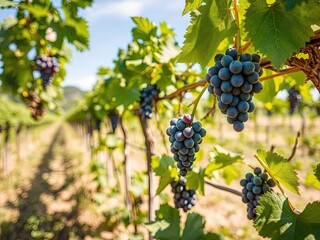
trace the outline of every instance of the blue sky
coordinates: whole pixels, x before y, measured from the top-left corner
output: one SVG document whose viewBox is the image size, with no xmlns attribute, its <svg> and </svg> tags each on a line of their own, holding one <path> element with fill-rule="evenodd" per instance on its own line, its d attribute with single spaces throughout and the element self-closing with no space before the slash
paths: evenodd
<svg viewBox="0 0 320 240">
<path fill-rule="evenodd" d="M 70 63 L 66 65 L 67 75 L 62 86 L 73 85 L 85 90 L 90 90 L 96 81 L 96 73 L 99 66 L 112 66 L 112 60 L 115 58 L 119 48 L 125 48 L 131 40 L 131 30 L 134 25 L 130 17 L 133 16 L 140 16 L 147 17 L 153 22 L 158 23 L 165 20 L 174 29 L 177 34 L 176 40 L 182 45 L 184 32 L 189 22 L 189 16 L 181 16 L 184 6 L 184 0 L 95 0 L 93 6 L 81 12 L 81 15 L 87 19 L 89 23 L 90 33 L 90 50 L 82 52 L 73 51 L 73 57 Z M 15 13 L 12 11 L 0 10 L 0 22 L 9 15 Z"/>
</svg>

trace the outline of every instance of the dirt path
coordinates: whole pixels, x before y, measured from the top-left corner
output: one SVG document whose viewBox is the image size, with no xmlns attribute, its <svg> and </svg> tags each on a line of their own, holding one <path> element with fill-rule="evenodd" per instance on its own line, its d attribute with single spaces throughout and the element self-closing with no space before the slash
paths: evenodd
<svg viewBox="0 0 320 240">
<path fill-rule="evenodd" d="M 16 217 L 15 221 L 11 222 L 1 222 L 1 228 L 0 233 L 1 239 L 12 240 L 23 239 L 57 239 L 61 240 L 68 239 L 84 239 L 86 235 L 90 235 L 90 227 L 78 221 L 81 211 L 81 203 L 85 196 L 85 192 L 77 173 L 77 159 L 75 153 L 71 153 L 67 143 L 66 126 L 61 126 L 55 133 L 47 149 L 43 155 L 32 177 L 23 184 L 21 189 L 17 193 L 15 197 L 10 196 L 1 208 L 6 208 L 11 215 Z M 25 169 L 25 171 L 31 171 L 31 169 Z"/>
</svg>

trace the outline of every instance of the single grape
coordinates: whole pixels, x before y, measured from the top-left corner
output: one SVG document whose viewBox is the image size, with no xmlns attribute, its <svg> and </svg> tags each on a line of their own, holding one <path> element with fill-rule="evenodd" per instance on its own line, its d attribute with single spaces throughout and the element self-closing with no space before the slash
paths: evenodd
<svg viewBox="0 0 320 240">
<path fill-rule="evenodd" d="M 253 84 L 253 89 L 251 90 L 255 93 L 260 93 L 262 91 L 263 87 L 261 83 L 261 82 L 258 81 L 257 83 Z"/>
<path fill-rule="evenodd" d="M 260 55 L 256 54 L 252 54 L 251 57 L 252 55 L 252 62 L 259 63 L 260 63 L 261 58 Z"/>
<path fill-rule="evenodd" d="M 235 61 L 237 58 L 237 54 L 238 56 L 237 50 L 234 48 L 228 48 L 226 51 L 226 55 L 227 55 L 231 56 Z"/>
<path fill-rule="evenodd" d="M 231 92 L 233 88 L 230 82 L 231 81 L 223 81 L 221 84 L 221 90 L 224 92 Z"/>
<path fill-rule="evenodd" d="M 230 73 L 229 68 L 224 67 L 220 69 L 218 75 L 221 80 L 229 80 L 231 76 L 231 71 Z"/>
<path fill-rule="evenodd" d="M 254 177 L 252 181 L 256 186 L 262 185 L 263 182 L 261 178 L 257 176 L 258 177 Z"/>
<path fill-rule="evenodd" d="M 225 104 L 230 104 L 233 100 L 233 95 L 230 93 L 222 93 L 220 101 Z"/>
<path fill-rule="evenodd" d="M 202 126 L 200 122 L 193 122 L 191 126 L 192 126 L 192 128 L 196 134 L 198 132 L 201 130 Z"/>
<path fill-rule="evenodd" d="M 255 69 L 255 67 L 254 63 L 250 62 L 251 61 L 247 61 L 243 63 L 243 66 L 242 71 L 245 75 L 249 75 L 253 73 Z"/>
<path fill-rule="evenodd" d="M 194 140 L 192 138 L 188 138 L 184 140 L 184 145 L 188 148 L 192 148 L 194 145 Z"/>
<path fill-rule="evenodd" d="M 217 54 L 216 56 L 215 54 L 214 60 L 216 63 L 221 61 L 221 59 L 225 56 L 222 54 Z"/>
<path fill-rule="evenodd" d="M 241 91 L 244 93 L 250 93 L 251 92 L 253 88 L 252 84 L 246 81 L 245 81 L 241 87 Z"/>
<path fill-rule="evenodd" d="M 240 101 L 237 106 L 238 111 L 244 113 L 248 111 L 249 107 L 249 106 L 248 102 L 244 101 Z"/>
<path fill-rule="evenodd" d="M 232 76 L 230 81 L 232 86 L 237 87 L 241 87 L 244 82 L 244 80 L 242 74 L 236 74 L 232 75 Z"/>
<path fill-rule="evenodd" d="M 249 113 L 254 111 L 255 107 L 254 103 L 250 101 L 251 102 L 247 102 L 249 103 L 249 107 L 248 111 Z"/>
<path fill-rule="evenodd" d="M 262 171 L 260 167 L 256 167 L 255 169 L 254 167 L 254 174 L 258 175 L 262 173 Z"/>
<path fill-rule="evenodd" d="M 237 108 L 235 107 L 229 107 L 227 110 L 227 116 L 231 118 L 235 118 L 237 117 L 239 112 Z"/>
<path fill-rule="evenodd" d="M 259 80 L 259 74 L 257 72 L 253 72 L 253 73 L 249 75 L 248 74 L 246 78 L 249 83 L 254 84 L 258 82 Z"/>
<path fill-rule="evenodd" d="M 192 128 L 190 127 L 186 127 L 183 131 L 183 135 L 187 138 L 191 138 L 193 136 L 194 132 Z"/>
<path fill-rule="evenodd" d="M 246 111 L 245 113 L 240 112 L 237 117 L 237 121 L 238 120 L 242 122 L 244 122 L 248 121 L 249 117 L 249 115 Z"/>
<path fill-rule="evenodd" d="M 215 67 L 210 67 L 208 70 L 207 74 L 211 77 L 218 74 L 218 73 L 220 69 L 221 68 Z"/>
<path fill-rule="evenodd" d="M 221 83 L 221 80 L 218 75 L 213 75 L 210 80 L 210 85 L 214 87 L 220 87 Z"/>
<path fill-rule="evenodd" d="M 222 56 L 221 63 L 223 67 L 229 67 L 230 63 L 234 60 L 233 59 L 231 56 L 227 55 L 226 54 L 223 58 Z"/>
<path fill-rule="evenodd" d="M 242 69 L 242 67 L 243 67 L 241 62 L 236 60 L 234 61 L 232 61 L 229 66 L 229 70 L 232 72 L 230 73 L 237 74 L 241 73 Z"/>
<path fill-rule="evenodd" d="M 251 62 L 252 61 L 252 57 L 251 54 L 247 53 L 245 53 L 240 56 L 240 61 L 244 62 L 249 61 Z"/>
<path fill-rule="evenodd" d="M 243 122 L 237 120 L 237 122 L 236 120 L 233 124 L 233 128 L 235 131 L 239 132 L 243 131 L 244 127 L 244 126 Z"/>
</svg>

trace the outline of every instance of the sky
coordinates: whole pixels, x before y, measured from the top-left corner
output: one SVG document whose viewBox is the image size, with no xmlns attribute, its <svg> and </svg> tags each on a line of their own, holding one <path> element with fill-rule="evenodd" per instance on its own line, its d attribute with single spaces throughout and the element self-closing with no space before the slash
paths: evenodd
<svg viewBox="0 0 320 240">
<path fill-rule="evenodd" d="M 91 90 L 96 80 L 96 74 L 98 67 L 103 66 L 109 67 L 113 65 L 113 59 L 117 56 L 118 48 L 126 48 L 127 44 L 131 42 L 131 29 L 135 26 L 130 16 L 138 16 L 147 17 L 153 22 L 157 23 L 165 21 L 174 29 L 177 35 L 176 40 L 182 45 L 184 33 L 189 22 L 189 16 L 182 16 L 182 12 L 184 7 L 184 0 L 96 0 L 91 8 L 80 11 L 81 16 L 88 20 L 90 35 L 90 50 L 82 52 L 77 51 L 73 47 L 73 57 L 70 63 L 66 64 L 67 75 L 62 85 L 67 86 L 71 85 L 76 86 L 84 90 Z M 14 12 L 0 9 L 0 22 L 6 17 L 14 14 Z"/>
</svg>

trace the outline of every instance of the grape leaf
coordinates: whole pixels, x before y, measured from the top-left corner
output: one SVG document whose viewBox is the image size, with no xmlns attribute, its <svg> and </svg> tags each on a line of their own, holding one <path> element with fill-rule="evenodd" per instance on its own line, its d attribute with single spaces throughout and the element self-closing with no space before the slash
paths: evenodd
<svg viewBox="0 0 320 240">
<path fill-rule="evenodd" d="M 199 8 L 203 1 L 204 0 L 186 0 L 185 8 L 184 9 L 182 15 L 184 15 L 189 12 L 192 11 L 193 11 Z"/>
<path fill-rule="evenodd" d="M 288 200 L 283 198 L 280 194 L 270 192 L 265 194 L 260 198 L 259 203 L 260 204 L 256 209 L 258 216 L 254 223 L 254 226 L 261 236 L 271 238 L 274 240 L 310 239 L 320 239 L 320 203 L 319 201 L 308 204 L 302 213 L 298 215 L 294 213 L 290 207 Z"/>
<path fill-rule="evenodd" d="M 309 41 L 310 36 L 315 35 L 311 28 L 311 24 L 317 24 L 314 22 L 315 16 L 302 18 L 311 7 L 297 8 L 290 11 L 286 11 L 284 4 L 278 1 L 269 6 L 265 0 L 249 0 L 250 5 L 245 15 L 246 19 L 245 20 L 244 27 L 253 43 L 254 47 L 269 58 L 276 68 L 280 68 L 286 59 L 290 58 L 294 52 L 298 52 L 301 47 L 305 46 L 305 42 Z"/>
<path fill-rule="evenodd" d="M 205 175 L 207 176 L 211 175 L 212 172 L 219 169 L 223 168 L 236 162 L 241 161 L 243 160 L 243 156 L 241 154 L 235 153 L 232 152 L 225 149 L 220 146 L 215 146 L 212 152 L 209 152 L 210 157 L 210 161 L 211 161 L 207 166 L 205 170 Z"/>
<path fill-rule="evenodd" d="M 272 102 L 275 97 L 276 96 L 278 91 L 276 89 L 275 81 L 274 79 L 270 79 L 267 81 L 263 81 L 262 83 L 263 87 L 263 91 L 262 91 L 258 94 L 255 95 L 255 99 L 256 98 L 260 101 L 264 103 Z"/>
<path fill-rule="evenodd" d="M 197 12 L 192 12 L 191 17 L 191 23 L 187 29 L 185 36 L 185 40 L 178 60 L 185 63 L 196 62 L 200 63 L 202 66 L 206 66 L 213 58 L 219 45 L 225 38 L 233 36 L 237 29 L 236 25 L 231 13 L 230 6 L 233 1 L 227 0 L 228 1 L 212 0 L 204 0 L 205 4 L 200 6 Z"/>
<path fill-rule="evenodd" d="M 256 157 L 261 164 L 270 175 L 276 180 L 285 186 L 286 188 L 294 193 L 299 194 L 299 186 L 297 174 L 294 170 L 294 168 L 290 162 L 286 159 L 276 153 L 268 151 L 268 152 L 262 149 L 258 149 L 257 151 L 257 155 Z"/>
<path fill-rule="evenodd" d="M 147 229 L 152 232 L 152 235 L 157 239 L 161 240 L 165 240 L 180 239 L 180 218 L 179 211 L 176 209 L 171 207 L 167 204 L 165 204 L 160 206 L 160 209 L 156 211 L 156 221 L 149 223 L 146 224 Z"/>
<path fill-rule="evenodd" d="M 34 17 L 38 18 L 45 17 L 49 15 L 49 5 L 45 5 L 41 4 L 41 5 L 35 3 L 31 4 L 28 4 L 20 3 L 19 8 L 23 9 L 30 12 Z"/>
<path fill-rule="evenodd" d="M 229 165 L 222 169 L 222 176 L 226 183 L 226 184 L 230 185 L 233 180 L 239 179 L 240 175 L 241 177 L 241 173 L 239 169 L 239 168 L 233 165 Z"/>
<path fill-rule="evenodd" d="M 199 194 L 204 195 L 204 179 L 205 173 L 204 175 L 205 169 L 201 168 L 200 168 L 199 172 L 191 171 L 188 172 L 186 176 L 187 182 L 187 186 L 191 189 L 197 190 Z"/>
<path fill-rule="evenodd" d="M 316 170 L 315 168 L 314 173 L 316 177 L 318 180 L 319 182 L 320 180 L 320 164 L 319 164 L 316 166 Z"/>
<path fill-rule="evenodd" d="M 221 240 L 225 239 L 221 236 L 215 233 L 209 232 L 211 233 L 208 233 L 201 238 L 201 240 Z"/>
<path fill-rule="evenodd" d="M 153 170 L 156 174 L 158 176 L 160 176 L 159 184 L 156 193 L 158 196 L 166 186 L 170 184 L 175 177 L 179 175 L 178 174 L 177 169 L 173 166 L 175 166 L 175 161 L 170 157 L 166 155 L 162 155 L 161 159 L 157 156 L 153 156 L 152 159 L 151 166 Z"/>
<path fill-rule="evenodd" d="M 196 213 L 192 213 L 187 215 L 187 218 L 183 232 L 182 237 L 183 240 L 190 240 L 201 239 L 204 235 L 204 231 L 203 231 L 205 223 L 205 222 L 204 218 L 200 215 Z"/>
<path fill-rule="evenodd" d="M 157 30 L 157 28 L 154 24 L 150 22 L 148 18 L 138 17 L 132 17 L 133 22 L 134 21 L 137 26 L 137 27 L 132 29 L 132 32 L 134 40 L 139 40 L 137 39 L 146 40 L 144 41 L 150 40 L 150 36 L 155 35 Z"/>
</svg>

